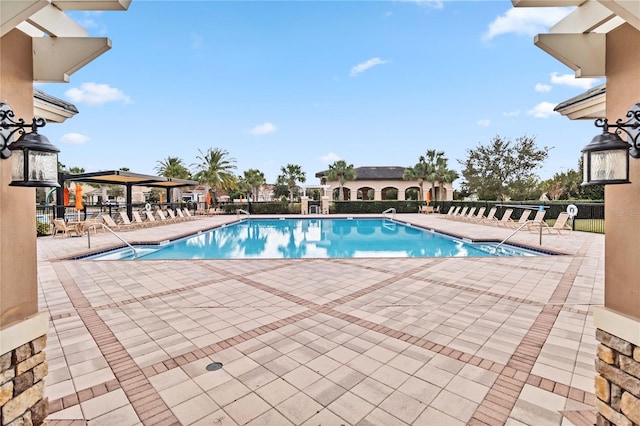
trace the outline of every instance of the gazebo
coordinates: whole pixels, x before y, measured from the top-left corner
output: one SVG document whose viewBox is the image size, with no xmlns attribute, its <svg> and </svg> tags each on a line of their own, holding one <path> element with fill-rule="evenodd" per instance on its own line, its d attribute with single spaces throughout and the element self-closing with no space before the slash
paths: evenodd
<svg viewBox="0 0 640 426">
<path fill-rule="evenodd" d="M 60 186 L 55 193 L 58 200 L 63 199 L 63 190 L 65 182 L 71 181 L 75 182 L 122 185 L 126 187 L 125 195 L 127 214 L 130 218 L 132 215 L 132 186 L 141 186 L 161 188 L 166 188 L 167 200 L 170 198 L 170 191 L 172 188 L 193 186 L 200 184 L 196 181 L 172 178 L 135 173 L 128 171 L 114 170 L 76 174 L 71 174 L 59 173 L 59 182 Z"/>
</svg>

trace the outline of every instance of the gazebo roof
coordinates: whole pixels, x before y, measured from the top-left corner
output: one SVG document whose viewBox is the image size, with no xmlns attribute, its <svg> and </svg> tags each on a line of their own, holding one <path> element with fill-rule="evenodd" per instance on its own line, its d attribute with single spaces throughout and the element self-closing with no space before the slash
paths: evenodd
<svg viewBox="0 0 640 426">
<path fill-rule="evenodd" d="M 76 174 L 63 174 L 63 181 L 71 181 L 102 184 L 113 184 L 141 186 L 169 188 L 191 186 L 195 186 L 200 183 L 196 181 L 141 174 L 119 170 L 113 171 L 104 171 Z"/>
</svg>

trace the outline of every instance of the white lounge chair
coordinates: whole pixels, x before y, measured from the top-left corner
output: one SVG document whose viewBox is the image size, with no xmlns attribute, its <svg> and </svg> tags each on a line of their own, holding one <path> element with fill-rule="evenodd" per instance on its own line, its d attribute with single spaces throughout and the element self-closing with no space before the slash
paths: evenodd
<svg viewBox="0 0 640 426">
<path fill-rule="evenodd" d="M 513 222 L 510 218 L 513 212 L 513 209 L 506 209 L 503 215 L 500 220 L 495 220 L 495 224 L 500 227 L 504 226 L 505 227 L 509 226 L 509 224 Z"/>
</svg>

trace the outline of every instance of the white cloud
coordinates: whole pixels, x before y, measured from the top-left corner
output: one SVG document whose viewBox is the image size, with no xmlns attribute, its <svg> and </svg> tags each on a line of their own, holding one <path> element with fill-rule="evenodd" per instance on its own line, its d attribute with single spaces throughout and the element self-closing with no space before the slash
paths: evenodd
<svg viewBox="0 0 640 426">
<path fill-rule="evenodd" d="M 505 117 L 515 117 L 520 115 L 520 111 L 518 110 L 514 110 L 516 111 L 503 112 L 502 116 L 503 115 Z"/>
<path fill-rule="evenodd" d="M 113 88 L 106 84 L 99 84 L 91 82 L 83 83 L 80 88 L 71 88 L 65 92 L 65 96 L 75 103 L 85 103 L 91 105 L 101 105 L 105 103 L 118 101 L 127 104 L 132 103 L 130 97 L 126 95 L 119 89 Z"/>
<path fill-rule="evenodd" d="M 553 111 L 557 104 L 555 104 L 548 102 L 542 102 L 538 104 L 533 108 L 526 113 L 533 116 L 536 118 L 547 118 L 554 115 L 558 115 L 558 112 Z"/>
<path fill-rule="evenodd" d="M 483 36 L 483 40 L 488 41 L 499 35 L 511 33 L 522 35 L 533 36 L 537 34 L 546 32 L 548 28 L 554 25 L 574 9 L 570 7 L 547 7 L 545 8 L 512 8 L 502 15 L 498 16 L 494 21 L 490 23 L 487 31 Z"/>
<path fill-rule="evenodd" d="M 329 152 L 329 153 L 321 157 L 320 158 L 321 161 L 326 164 L 331 164 L 341 159 L 338 155 L 332 152 Z"/>
<path fill-rule="evenodd" d="M 589 89 L 596 85 L 599 81 L 599 79 L 591 78 L 577 78 L 572 74 L 565 74 L 561 75 L 556 72 L 554 72 L 550 74 L 551 76 L 551 81 L 553 84 L 562 85 L 579 88 L 585 90 Z"/>
<path fill-rule="evenodd" d="M 479 120 L 475 123 L 479 126 L 484 127 L 489 127 L 491 123 L 492 122 L 488 119 L 481 119 L 483 120 Z"/>
<path fill-rule="evenodd" d="M 355 66 L 351 69 L 350 76 L 354 77 L 358 74 L 363 72 L 373 67 L 379 65 L 383 65 L 389 62 L 376 57 L 366 61 Z"/>
<path fill-rule="evenodd" d="M 270 122 L 266 122 L 264 123 L 256 126 L 252 129 L 251 129 L 250 133 L 255 136 L 260 136 L 275 132 L 278 128 Z"/>
<path fill-rule="evenodd" d="M 64 134 L 61 138 L 62 143 L 74 144 L 83 144 L 89 141 L 91 139 L 87 136 L 79 133 L 66 133 L 68 134 Z"/>
<path fill-rule="evenodd" d="M 442 0 L 396 0 L 399 1 L 404 2 L 413 3 L 417 4 L 421 6 L 424 6 L 435 9 L 443 9 L 444 5 L 444 1 Z"/>
<path fill-rule="evenodd" d="M 535 91 L 537 92 L 544 93 L 548 92 L 552 90 L 552 86 L 540 83 L 537 83 L 535 86 Z"/>
</svg>

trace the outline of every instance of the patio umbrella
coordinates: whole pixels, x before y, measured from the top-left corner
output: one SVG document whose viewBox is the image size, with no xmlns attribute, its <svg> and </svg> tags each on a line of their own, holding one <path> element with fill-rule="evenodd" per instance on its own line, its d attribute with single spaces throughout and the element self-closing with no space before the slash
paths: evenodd
<svg viewBox="0 0 640 426">
<path fill-rule="evenodd" d="M 63 204 L 64 206 L 68 206 L 69 204 L 69 189 L 68 187 L 64 187 L 63 194 Z"/>
<path fill-rule="evenodd" d="M 211 196 L 209 192 L 207 190 L 206 197 L 206 204 L 208 208 L 211 204 Z"/>
<path fill-rule="evenodd" d="M 428 191 L 426 194 L 426 202 L 428 205 L 431 201 L 431 193 Z"/>
<path fill-rule="evenodd" d="M 83 210 L 82 195 L 82 188 L 80 185 L 76 184 L 75 189 L 75 206 L 76 210 Z"/>
</svg>

